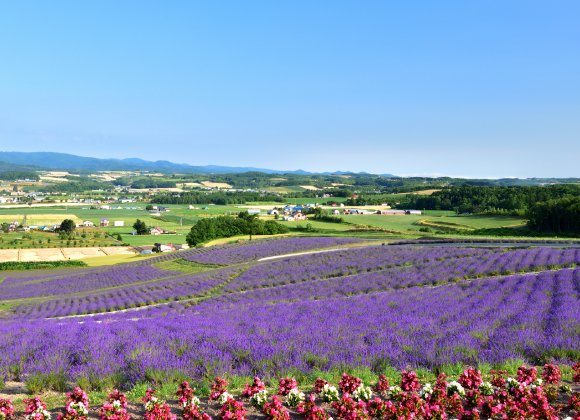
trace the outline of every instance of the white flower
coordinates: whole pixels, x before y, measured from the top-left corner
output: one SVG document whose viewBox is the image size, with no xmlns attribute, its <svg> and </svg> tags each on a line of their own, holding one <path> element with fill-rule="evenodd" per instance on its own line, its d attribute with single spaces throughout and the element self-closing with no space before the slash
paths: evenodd
<svg viewBox="0 0 580 420">
<path fill-rule="evenodd" d="M 426 398 L 430 396 L 433 392 L 433 389 L 430 383 L 428 383 L 424 385 L 419 392 L 420 397 L 422 398 Z"/>
<path fill-rule="evenodd" d="M 538 386 L 542 386 L 543 384 L 543 380 L 541 378 L 537 378 L 533 383 L 533 385 Z"/>
<path fill-rule="evenodd" d="M 450 396 L 456 393 L 460 396 L 462 397 L 465 395 L 465 391 L 463 387 L 456 381 L 451 381 L 447 386 L 447 394 Z"/>
<path fill-rule="evenodd" d="M 299 405 L 305 398 L 305 394 L 301 392 L 297 389 L 291 389 L 289 393 L 286 398 L 286 403 L 291 407 L 295 407 Z"/>
<path fill-rule="evenodd" d="M 80 415 L 87 415 L 88 413 L 88 411 L 84 404 L 82 402 L 74 403 L 76 402 L 72 402 L 69 404 L 69 408 L 72 409 L 76 410 Z"/>
<path fill-rule="evenodd" d="M 117 410 L 121 408 L 121 402 L 118 400 L 114 400 L 111 404 L 115 410 Z"/>
<path fill-rule="evenodd" d="M 153 396 L 146 404 L 145 402 L 145 407 L 146 411 L 152 411 L 155 407 L 156 405 L 160 405 L 165 403 L 165 401 L 161 400 L 160 400 L 156 397 Z"/>
<path fill-rule="evenodd" d="M 510 390 L 514 388 L 518 388 L 520 385 L 520 384 L 516 379 L 512 378 L 508 378 L 506 382 L 506 387 L 507 385 L 508 390 Z"/>
<path fill-rule="evenodd" d="M 222 405 L 226 403 L 229 398 L 233 398 L 233 396 L 227 392 L 223 392 L 217 399 L 218 403 Z"/>
<path fill-rule="evenodd" d="M 479 389 L 484 396 L 489 396 L 493 395 L 493 387 L 491 383 L 488 382 L 484 382 L 479 385 Z"/>
<path fill-rule="evenodd" d="M 393 398 L 403 392 L 401 388 L 399 386 L 395 385 L 390 387 L 389 388 L 387 392 L 389 397 L 392 398 Z"/>
<path fill-rule="evenodd" d="M 199 407 L 200 401 L 198 397 L 193 396 L 192 398 L 182 403 L 184 408 L 188 406 L 195 407 Z"/>
<path fill-rule="evenodd" d="M 353 399 L 357 401 L 361 401 L 361 400 L 366 402 L 370 400 L 372 397 L 372 391 L 370 387 L 365 387 L 361 384 L 353 393 L 352 395 Z"/>
<path fill-rule="evenodd" d="M 339 400 L 339 396 L 337 388 L 331 385 L 327 384 L 322 388 L 320 395 L 325 402 L 330 402 L 337 401 Z"/>
<path fill-rule="evenodd" d="M 262 390 L 252 396 L 249 400 L 252 405 L 257 408 L 262 408 L 267 401 L 268 397 L 267 391 L 266 390 Z"/>
</svg>

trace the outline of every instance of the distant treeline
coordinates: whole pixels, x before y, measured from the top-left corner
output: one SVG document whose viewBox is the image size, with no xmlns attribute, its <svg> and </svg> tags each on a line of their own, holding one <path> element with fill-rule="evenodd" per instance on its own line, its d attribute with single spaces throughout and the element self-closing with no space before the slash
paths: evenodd
<svg viewBox="0 0 580 420">
<path fill-rule="evenodd" d="M 94 181 L 88 179 L 84 179 L 81 177 L 79 181 L 61 182 L 55 185 L 48 186 L 42 187 L 38 187 L 38 191 L 47 192 L 64 192 L 73 193 L 71 192 L 79 193 L 87 191 L 96 190 L 109 190 L 113 187 L 110 183 Z"/>
<path fill-rule="evenodd" d="M 55 261 L 17 262 L 13 261 L 9 262 L 0 262 L 0 271 L 9 271 L 30 270 L 45 269 L 64 268 L 87 267 L 87 263 L 83 261 L 75 260 L 68 260 L 64 261 Z"/>
<path fill-rule="evenodd" d="M 277 202 L 284 203 L 287 199 L 271 194 L 267 194 L 262 197 L 260 193 L 244 192 L 216 192 L 209 194 L 202 192 L 190 192 L 184 193 L 177 196 L 175 194 L 169 195 L 159 195 L 154 197 L 151 202 L 155 204 L 213 204 L 220 205 L 243 204 L 247 202 Z"/>
<path fill-rule="evenodd" d="M 131 187 L 135 189 L 156 188 L 176 188 L 176 183 L 173 181 L 165 181 L 157 180 L 149 178 L 150 179 L 138 179 L 132 182 Z"/>
<path fill-rule="evenodd" d="M 28 179 L 30 180 L 39 181 L 40 179 L 39 175 L 35 172 L 23 171 L 7 171 L 3 172 L 0 172 L 0 179 L 6 181 L 11 181 Z"/>
<path fill-rule="evenodd" d="M 429 196 L 411 195 L 401 198 L 401 205 L 397 207 L 433 210 L 454 210 L 458 208 L 459 212 L 482 213 L 493 209 L 518 210 L 526 210 L 537 204 L 566 197 L 570 198 L 580 196 L 580 185 L 568 185 L 563 184 L 545 187 L 531 186 L 497 187 L 484 187 L 465 185 L 461 187 L 445 188 Z"/>
<path fill-rule="evenodd" d="M 570 198 L 564 198 L 537 203 L 530 208 L 527 212 L 527 216 L 529 219 L 528 225 L 531 229 L 535 229 L 539 232 L 549 232 L 558 233 L 562 232 L 573 233 L 580 233 L 580 196 Z"/>
<path fill-rule="evenodd" d="M 243 212 L 237 217 L 223 216 L 212 218 L 206 218 L 199 221 L 192 227 L 186 238 L 187 243 L 191 246 L 193 246 L 216 239 L 223 238 L 227 238 L 240 235 L 270 235 L 288 233 L 289 231 L 287 227 L 275 221 L 271 220 L 265 222 L 260 220 L 255 217 L 248 216 L 248 212 Z"/>
</svg>

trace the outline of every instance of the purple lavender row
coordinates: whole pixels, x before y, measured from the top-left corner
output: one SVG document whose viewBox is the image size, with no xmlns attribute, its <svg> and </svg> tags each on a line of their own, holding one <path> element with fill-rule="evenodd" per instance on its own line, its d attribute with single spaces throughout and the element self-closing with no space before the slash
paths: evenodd
<svg viewBox="0 0 580 420">
<path fill-rule="evenodd" d="M 546 253 L 557 255 L 562 260 L 567 260 L 571 251 L 576 252 L 574 256 L 580 260 L 580 254 L 575 250 L 543 249 L 539 250 L 534 249 L 507 252 L 503 252 L 498 255 L 494 254 L 490 257 L 457 259 L 442 262 L 438 261 L 415 265 L 407 267 L 397 267 L 375 272 L 365 272 L 354 275 L 311 281 L 298 281 L 273 287 L 257 288 L 241 293 L 233 293 L 216 295 L 190 310 L 197 310 L 201 307 L 205 307 L 213 305 L 240 306 L 316 299 L 320 300 L 335 297 L 422 286 L 439 285 L 489 275 L 501 274 L 503 266 L 508 263 L 513 263 L 512 256 L 526 257 L 526 254 L 541 261 L 547 260 Z M 244 276 L 253 269 L 249 269 L 225 287 L 229 288 L 244 280 Z M 530 272 L 534 266 L 533 261 L 528 265 L 529 258 L 523 259 Z M 244 286 L 249 288 L 246 280 Z"/>
<path fill-rule="evenodd" d="M 526 243 L 539 244 L 580 244 L 580 241 L 568 240 L 545 240 L 523 239 L 490 239 L 480 238 L 450 239 L 442 238 L 440 239 L 413 239 L 390 242 L 389 245 L 421 244 L 468 243 L 487 243 L 491 244 L 496 243 L 512 243 L 516 244 L 521 243 L 528 244 Z"/>
<path fill-rule="evenodd" d="M 76 296 L 40 302 L 34 302 L 18 305 L 11 308 L 11 318 L 16 319 L 31 319 L 46 318 L 88 314 L 101 312 L 122 310 L 150 305 L 160 302 L 194 298 L 203 296 L 213 291 L 229 280 L 236 274 L 237 270 L 230 269 L 216 273 L 201 275 L 182 276 L 177 279 L 164 280 L 149 284 L 125 287 L 103 292 L 96 292 L 86 296 Z"/>
<path fill-rule="evenodd" d="M 382 290 L 395 287 L 411 287 L 417 285 L 438 284 L 471 278 L 530 271 L 561 267 L 569 267 L 580 263 L 580 249 L 530 249 L 518 250 L 447 248 L 420 248 L 416 249 L 400 248 L 370 247 L 362 249 L 346 250 L 337 252 L 296 257 L 250 268 L 222 289 L 229 292 L 253 289 L 334 277 L 355 276 L 344 280 L 338 280 L 339 284 L 343 282 L 356 282 L 365 279 L 365 283 L 360 283 L 360 290 Z M 389 269 L 397 265 L 404 265 L 412 262 L 414 266 L 397 269 Z M 371 271 L 378 271 L 372 274 L 364 274 Z"/>
<path fill-rule="evenodd" d="M 339 277 L 372 271 L 387 269 L 400 265 L 423 263 L 459 258 L 474 258 L 478 260 L 497 254 L 502 251 L 487 249 L 475 249 L 455 247 L 434 249 L 430 248 L 391 248 L 379 246 L 361 248 L 347 249 L 333 252 L 300 256 L 293 257 L 250 268 L 225 287 L 223 291 L 232 291 L 249 290 L 259 287 L 272 286 L 299 281 L 316 280 L 332 277 Z"/>
<path fill-rule="evenodd" d="M 39 375 L 60 374 L 69 382 L 81 377 L 111 378 L 115 375 L 127 378 L 128 384 L 146 379 L 152 375 L 171 375 L 174 371 L 199 379 L 210 373 L 220 375 L 257 375 L 269 378 L 277 378 L 289 372 L 323 370 L 361 366 L 381 372 L 388 367 L 436 369 L 446 365 L 467 364 L 474 366 L 483 363 L 495 364 L 520 359 L 529 362 L 548 360 L 568 361 L 566 354 L 577 354 L 580 350 L 579 316 L 580 272 L 577 268 L 558 271 L 427 288 L 407 289 L 346 298 L 229 308 L 208 307 L 184 316 L 165 315 L 151 321 L 95 323 L 87 320 L 81 325 L 75 320 L 0 323 L 0 335 L 4 338 L 0 346 L 0 373 L 10 380 L 21 380 Z M 17 371 L 9 366 L 20 366 Z M 111 314 L 111 320 L 120 319 Z"/>
<path fill-rule="evenodd" d="M 96 271 L 80 274 L 72 274 L 50 278 L 45 278 L 41 281 L 34 279 L 25 280 L 12 285 L 8 284 L 0 283 L 0 300 L 7 300 L 28 298 L 35 297 L 43 297 L 84 292 L 97 289 L 102 289 L 149 281 L 161 278 L 182 275 L 182 273 L 173 271 L 160 269 L 152 266 L 132 267 L 119 266 L 115 268 L 101 271 Z"/>
<path fill-rule="evenodd" d="M 224 265 L 229 265 L 242 262 L 253 261 L 263 258 L 268 257 L 289 254 L 297 252 L 358 243 L 363 242 L 359 239 L 323 237 L 318 238 L 312 237 L 306 237 L 302 238 L 292 238 L 280 239 L 273 241 L 265 241 L 258 244 L 239 247 L 234 249 L 224 248 L 211 252 L 193 254 L 182 257 L 186 260 L 201 263 Z"/>
</svg>

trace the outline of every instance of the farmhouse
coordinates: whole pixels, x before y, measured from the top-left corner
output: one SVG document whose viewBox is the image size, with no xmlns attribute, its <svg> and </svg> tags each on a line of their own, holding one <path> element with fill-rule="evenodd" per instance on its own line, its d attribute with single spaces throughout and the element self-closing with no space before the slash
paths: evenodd
<svg viewBox="0 0 580 420">
<path fill-rule="evenodd" d="M 107 218 L 101 218 L 100 221 L 100 226 L 103 227 L 108 227 L 109 225 L 109 219 Z"/>
<path fill-rule="evenodd" d="M 93 227 L 94 225 L 94 223 L 93 222 L 89 220 L 85 220 L 84 222 L 83 220 L 83 226 L 86 227 Z"/>
<path fill-rule="evenodd" d="M 157 247 L 158 251 L 161 252 L 167 252 L 174 251 L 175 249 L 174 245 L 170 244 L 166 244 L 154 243 L 155 247 Z"/>
<path fill-rule="evenodd" d="M 163 233 L 163 230 L 161 228 L 157 227 L 154 227 L 150 229 L 150 234 L 153 235 L 159 235 Z"/>
<path fill-rule="evenodd" d="M 376 213 L 378 214 L 389 215 L 404 215 L 406 214 L 404 210 L 379 210 L 380 211 Z"/>
<path fill-rule="evenodd" d="M 293 219 L 296 220 L 306 220 L 306 219 L 305 215 L 300 212 L 296 212 L 292 214 Z"/>
<path fill-rule="evenodd" d="M 285 221 L 294 221 L 295 219 L 291 216 L 286 216 L 282 219 Z"/>
<path fill-rule="evenodd" d="M 341 214 L 340 213 L 340 211 L 336 209 L 334 209 L 333 211 L 332 209 L 332 214 L 335 215 Z"/>
</svg>

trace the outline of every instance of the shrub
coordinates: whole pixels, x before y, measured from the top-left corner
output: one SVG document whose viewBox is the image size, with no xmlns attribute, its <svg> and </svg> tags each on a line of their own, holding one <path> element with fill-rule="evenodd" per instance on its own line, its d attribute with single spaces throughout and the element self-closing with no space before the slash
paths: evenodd
<svg viewBox="0 0 580 420">
<path fill-rule="evenodd" d="M 469 389 L 476 389 L 483 381 L 481 373 L 479 370 L 475 371 L 472 367 L 467 368 L 469 369 L 464 370 L 460 377 L 458 381 L 464 388 Z"/>
<path fill-rule="evenodd" d="M 66 399 L 65 401 L 66 405 L 63 411 L 63 413 L 58 416 L 57 420 L 86 420 L 87 418 L 89 406 L 88 397 L 86 393 L 79 387 L 76 387 L 73 391 L 66 394 Z"/>
<path fill-rule="evenodd" d="M 266 390 L 261 390 L 251 396 L 249 400 L 252 405 L 257 408 L 262 409 L 267 401 L 268 395 Z"/>
<path fill-rule="evenodd" d="M 265 403 L 262 409 L 263 413 L 266 415 L 267 420 L 290 420 L 290 418 L 288 410 L 284 408 L 281 401 L 279 397 L 275 395 L 273 399 L 272 403 Z"/>
<path fill-rule="evenodd" d="M 338 401 L 339 399 L 339 394 L 337 388 L 327 383 L 328 384 L 324 385 L 320 393 L 321 397 L 322 397 L 323 401 L 328 402 Z"/>
<path fill-rule="evenodd" d="M 0 397 L 0 419 L 4 420 L 8 418 L 8 420 L 12 418 L 14 414 L 14 410 L 12 401 L 9 399 L 1 399 Z"/>
<path fill-rule="evenodd" d="M 301 392 L 296 388 L 290 390 L 286 398 L 286 403 L 291 407 L 296 407 L 305 400 L 305 394 Z"/>
<path fill-rule="evenodd" d="M 556 366 L 551 364 L 546 364 L 542 373 L 542 377 L 546 383 L 550 384 L 554 384 L 558 383 L 561 379 L 561 373 L 560 369 Z"/>
<path fill-rule="evenodd" d="M 252 386 L 248 383 L 245 384 L 245 388 L 243 392 L 242 391 L 242 396 L 247 397 L 251 397 L 256 394 L 266 389 L 265 384 L 260 378 L 256 376 L 253 381 Z"/>
<path fill-rule="evenodd" d="M 537 378 L 537 369 L 534 367 L 527 368 L 524 364 L 518 368 L 517 373 L 517 378 L 516 378 L 520 383 L 524 382 L 528 384 L 532 384 Z"/>
<path fill-rule="evenodd" d="M 314 385 L 314 392 L 318 393 L 322 393 L 321 392 L 324 386 L 329 384 L 329 382 L 323 379 L 319 378 L 317 378 Z"/>
<path fill-rule="evenodd" d="M 288 395 L 291 390 L 296 389 L 298 385 L 296 380 L 294 377 L 290 378 L 286 377 L 287 378 L 281 378 L 279 382 L 279 390 L 278 394 L 284 396 Z"/>
<path fill-rule="evenodd" d="M 224 420 L 247 420 L 245 417 L 246 412 L 242 402 L 236 402 L 233 398 L 229 398 L 226 402 L 222 407 L 220 416 Z"/>
<path fill-rule="evenodd" d="M 170 409 L 164 401 L 159 399 L 154 395 L 155 391 L 150 388 L 146 391 L 146 395 L 143 399 L 146 411 L 144 416 L 145 420 L 176 420 L 176 416 L 171 414 Z"/>
<path fill-rule="evenodd" d="M 407 372 L 405 369 L 401 374 L 401 389 L 404 391 L 415 391 L 419 389 L 419 381 L 417 376 L 414 371 Z"/>
<path fill-rule="evenodd" d="M 211 385 L 211 389 L 212 391 L 210 395 L 210 400 L 217 400 L 221 394 L 225 393 L 227 391 L 227 387 L 229 384 L 227 380 L 216 377 L 214 384 Z"/>
<path fill-rule="evenodd" d="M 340 388 L 343 393 L 351 393 L 355 391 L 362 383 L 362 381 L 360 378 L 356 378 L 345 373 L 343 373 L 342 377 L 339 383 Z"/>
<path fill-rule="evenodd" d="M 331 420 L 332 418 L 326 413 L 322 407 L 317 407 L 315 403 L 315 399 L 314 395 L 310 395 L 308 400 L 298 405 L 297 411 L 301 413 L 305 416 L 305 420 Z"/>
<path fill-rule="evenodd" d="M 26 410 L 26 414 L 25 416 L 26 420 L 50 420 L 50 414 L 46 408 L 46 404 L 37 396 L 32 399 L 24 399 L 23 403 L 27 404 Z"/>
<path fill-rule="evenodd" d="M 388 378 L 384 375 L 381 375 L 377 384 L 375 387 L 375 391 L 380 392 L 387 391 L 389 388 L 390 387 Z"/>
</svg>

